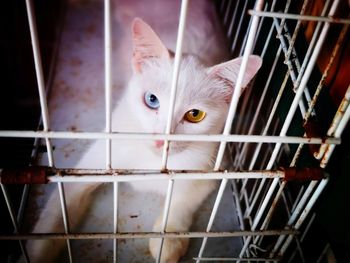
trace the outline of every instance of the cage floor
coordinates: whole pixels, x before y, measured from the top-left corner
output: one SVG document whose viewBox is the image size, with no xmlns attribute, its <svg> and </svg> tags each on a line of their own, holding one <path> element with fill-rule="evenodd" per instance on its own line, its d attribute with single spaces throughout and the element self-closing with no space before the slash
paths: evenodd
<svg viewBox="0 0 350 263">
<path fill-rule="evenodd" d="M 58 48 L 57 61 L 49 100 L 50 124 L 52 130 L 91 131 L 102 131 L 104 127 L 104 61 L 103 38 L 103 8 L 101 0 L 90 3 L 84 1 L 83 4 L 68 6 L 67 13 L 63 20 L 62 33 Z M 137 193 L 126 183 L 121 183 L 119 188 L 118 227 L 120 232 L 133 232 L 152 231 L 153 222 L 162 209 L 164 197 L 149 193 Z M 98 190 L 87 216 L 76 232 L 111 232 L 113 228 L 113 188 L 111 184 L 106 184 Z M 113 255 L 113 240 L 80 240 L 72 242 L 74 262 L 111 262 Z M 73 167 L 87 148 L 91 142 L 84 140 L 53 140 L 55 166 L 60 168 Z M 147 239 L 127 239 L 118 241 L 118 262 L 154 262 L 149 252 Z M 239 226 L 231 190 L 229 185 L 226 190 L 213 226 L 212 231 L 227 231 L 238 230 Z M 204 256 L 224 256 L 228 257 L 237 256 L 242 245 L 241 238 L 209 238 Z M 32 187 L 29 202 L 30 213 L 26 217 L 28 227 L 34 223 L 45 203 L 50 193 L 57 190 L 55 185 Z M 214 192 L 195 215 L 194 223 L 191 230 L 205 231 L 216 195 Z M 113 25 L 113 51 L 114 67 L 113 72 L 118 72 L 118 25 Z M 197 256 L 202 239 L 193 239 L 190 244 L 189 250 L 183 262 L 191 261 L 192 257 Z M 118 84 L 118 78 L 114 77 L 113 90 L 113 100 L 116 104 L 123 90 Z M 39 164 L 47 164 L 47 156 L 43 154 Z M 62 254 L 62 262 L 66 262 L 66 257 Z"/>
</svg>

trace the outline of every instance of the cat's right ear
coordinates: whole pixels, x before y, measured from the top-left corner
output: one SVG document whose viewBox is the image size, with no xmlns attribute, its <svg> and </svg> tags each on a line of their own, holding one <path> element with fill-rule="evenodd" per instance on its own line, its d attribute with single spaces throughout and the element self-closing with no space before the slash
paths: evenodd
<svg viewBox="0 0 350 263">
<path fill-rule="evenodd" d="M 132 27 L 133 54 L 132 63 L 134 71 L 138 73 L 142 72 L 142 68 L 146 61 L 151 58 L 163 58 L 170 59 L 170 54 L 168 50 L 164 45 L 157 35 L 152 29 L 149 25 L 139 18 L 136 18 L 133 20 Z"/>
<path fill-rule="evenodd" d="M 230 102 L 234 88 L 235 88 L 242 60 L 242 56 L 223 63 L 214 66 L 208 69 L 209 77 L 218 79 L 223 85 L 226 88 L 224 94 L 226 94 L 225 99 L 228 103 Z M 248 63 L 243 79 L 242 84 L 242 88 L 246 87 L 258 71 L 262 64 L 262 59 L 255 55 L 250 55 L 248 59 Z"/>
</svg>

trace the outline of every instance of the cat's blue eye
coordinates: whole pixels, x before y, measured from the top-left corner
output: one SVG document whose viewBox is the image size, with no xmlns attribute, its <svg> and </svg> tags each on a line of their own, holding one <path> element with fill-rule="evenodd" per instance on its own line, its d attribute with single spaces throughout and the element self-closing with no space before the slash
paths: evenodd
<svg viewBox="0 0 350 263">
<path fill-rule="evenodd" d="M 152 109 L 158 109 L 160 105 L 160 103 L 157 97 L 153 94 L 149 92 L 145 92 L 144 97 L 144 101 L 147 106 Z"/>
</svg>

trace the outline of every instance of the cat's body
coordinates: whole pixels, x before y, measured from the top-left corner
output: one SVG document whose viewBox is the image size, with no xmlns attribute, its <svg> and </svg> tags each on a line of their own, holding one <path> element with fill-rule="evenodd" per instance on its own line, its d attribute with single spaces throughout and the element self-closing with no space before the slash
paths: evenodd
<svg viewBox="0 0 350 263">
<path fill-rule="evenodd" d="M 168 111 L 170 90 L 173 68 L 173 55 L 167 48 L 174 50 L 177 30 L 180 1 L 163 1 L 155 0 L 147 4 L 150 8 L 145 8 L 145 1 L 127 1 L 115 2 L 115 17 L 125 31 L 119 41 L 119 58 L 123 76 L 131 76 L 124 93 L 112 115 L 112 132 L 164 133 Z M 222 130 L 240 64 L 240 58 L 219 65 L 213 66 L 226 58 L 226 48 L 215 15 L 213 5 L 208 1 L 193 1 L 189 7 L 184 46 L 184 55 L 181 64 L 176 101 L 171 132 L 179 134 L 219 134 Z M 185 181 L 175 181 L 173 194 L 166 231 L 188 231 L 191 225 L 193 214 L 209 194 L 215 187 L 215 182 L 207 180 Z M 125 141 L 115 140 L 112 145 L 112 168 L 131 169 L 146 169 L 159 170 L 161 166 L 163 141 Z M 217 143 L 193 142 L 171 142 L 169 150 L 168 169 L 183 170 L 207 170 L 212 168 L 217 146 Z M 71 230 L 79 223 L 89 205 L 94 191 L 99 185 L 95 183 L 88 184 L 69 184 L 65 186 L 66 201 L 69 211 L 74 211 L 74 217 L 70 217 Z M 52 194 L 35 227 L 33 232 L 56 232 L 61 220 L 61 212 L 50 208 L 59 206 L 58 194 Z M 76 168 L 105 168 L 105 141 L 101 140 L 92 144 L 76 164 Z M 65 243 L 61 241 L 46 241 L 28 244 L 28 250 L 34 261 L 51 262 L 57 255 L 60 247 Z M 162 262 L 177 262 L 186 251 L 189 239 L 166 239 L 163 246 Z M 131 183 L 136 190 L 165 194 L 168 181 L 154 182 Z M 244 87 L 255 74 L 262 62 L 256 57 L 251 57 L 243 83 Z M 193 109 L 206 112 L 204 119 L 197 122 L 192 122 L 185 118 L 186 114 Z M 156 257 L 159 247 L 157 239 L 151 239 L 150 246 L 151 254 Z M 158 108 L 148 104 L 146 93 L 156 96 L 159 103 Z M 160 214 L 154 226 L 154 231 L 160 231 L 162 214 Z M 143 18 L 152 28 L 140 19 L 132 20 L 137 16 Z M 159 33 L 160 39 L 153 31 Z"/>
</svg>

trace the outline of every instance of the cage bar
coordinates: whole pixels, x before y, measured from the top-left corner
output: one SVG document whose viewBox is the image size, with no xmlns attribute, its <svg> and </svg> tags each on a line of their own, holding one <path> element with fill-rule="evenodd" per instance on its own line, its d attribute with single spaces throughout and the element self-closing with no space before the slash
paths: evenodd
<svg viewBox="0 0 350 263">
<path fill-rule="evenodd" d="M 17 221 L 14 213 L 12 204 L 6 189 L 4 185 L 1 182 L 0 185 L 6 204 L 11 220 L 14 230 L 15 234 L 19 233 L 19 229 Z M 18 239 L 21 251 L 23 255 L 25 262 L 28 263 L 30 262 L 28 256 L 26 249 L 22 241 L 23 240 Z M 15 240 L 17 240 L 16 238 Z"/>
<path fill-rule="evenodd" d="M 269 17 L 278 18 L 290 19 L 294 20 L 313 21 L 323 22 L 328 23 L 349 24 L 350 24 L 350 19 L 339 18 L 332 15 L 330 15 L 327 17 L 318 16 L 304 15 L 291 14 L 287 13 L 273 12 L 266 12 L 262 11 L 248 10 L 248 14 L 252 15 Z"/>
<path fill-rule="evenodd" d="M 171 201 L 172 197 L 174 182 L 173 178 L 172 180 L 171 178 L 168 183 L 168 185 L 165 203 L 164 206 L 162 222 L 161 229 L 161 233 L 164 234 L 166 230 L 166 227 L 170 210 Z M 164 238 L 161 238 L 161 240 L 157 257 L 156 262 L 159 263 L 160 263 L 162 251 L 163 244 L 164 242 Z"/>
<path fill-rule="evenodd" d="M 111 33 L 112 35 L 111 14 L 111 0 L 105 0 L 104 3 L 104 49 L 105 71 L 105 133 L 112 133 L 111 109 L 112 85 L 112 40 Z M 111 156 L 112 152 L 111 147 L 111 140 L 106 138 L 106 169 L 111 168 Z"/>
<path fill-rule="evenodd" d="M 254 17 L 252 23 L 251 27 L 249 30 L 249 34 L 246 47 L 244 53 L 237 80 L 234 92 L 233 93 L 231 102 L 223 133 L 225 135 L 229 135 L 232 124 L 235 115 L 241 89 L 243 78 L 244 73 L 247 66 L 248 58 L 249 54 L 251 54 L 253 44 L 259 20 L 257 17 Z M 220 186 L 209 221 L 207 228 L 208 233 L 210 231 L 212 223 L 215 217 L 217 212 L 217 208 L 221 201 L 223 192 L 226 187 L 227 179 L 223 179 Z M 221 142 L 218 150 L 217 157 L 214 168 L 214 172 L 215 171 L 219 170 L 223 157 L 225 148 L 226 146 L 226 142 Z M 207 240 L 204 237 L 198 256 L 198 258 L 202 257 Z M 255 9 L 257 10 L 261 10 L 263 6 L 263 1 L 259 0 L 256 4 Z M 195 262 L 200 262 L 199 259 Z"/>
<path fill-rule="evenodd" d="M 280 132 L 280 136 L 285 136 L 289 127 L 295 112 L 298 104 L 303 92 L 312 70 L 316 62 L 316 59 L 319 53 L 327 33 L 329 28 L 329 23 L 326 23 L 323 28 L 319 40 L 316 44 L 315 48 L 312 54 L 304 75 L 302 79 L 287 116 Z M 256 215 L 252 228 L 254 231 L 258 224 L 277 185 L 279 179 L 274 179 L 264 200 Z M 272 168 L 276 159 L 278 153 L 281 147 L 281 144 L 276 144 L 274 150 L 272 154 L 269 162 L 266 168 L 268 170 Z M 331 8 L 329 14 L 331 17 L 334 13 L 340 1 L 334 1 Z M 240 255 L 242 257 L 250 241 L 250 238 L 248 238 L 244 245 Z"/>
<path fill-rule="evenodd" d="M 188 0 L 182 0 L 179 20 L 178 35 L 177 33 L 176 48 L 174 62 L 174 68 L 171 86 L 171 89 L 169 105 L 168 116 L 166 126 L 165 134 L 169 135 L 171 133 L 172 123 L 172 119 L 174 111 L 176 95 L 177 85 L 179 76 L 181 59 L 182 53 L 182 48 L 185 29 L 187 9 L 188 7 Z M 164 143 L 162 159 L 162 169 L 166 170 L 168 155 L 169 145 L 169 141 L 165 139 Z"/>
<path fill-rule="evenodd" d="M 188 232 L 167 232 L 163 233 L 157 232 L 143 232 L 121 233 L 71 233 L 67 234 L 63 233 L 36 233 L 26 234 L 4 235 L 0 235 L 0 240 L 36 240 L 47 239 L 51 240 L 53 239 L 62 240 L 66 239 L 77 240 L 87 239 L 85 240 L 94 239 L 121 239 L 150 238 L 198 238 L 209 237 L 213 238 L 218 237 L 232 237 L 253 236 L 257 235 L 270 236 L 276 236 L 282 234 L 289 235 L 296 235 L 300 232 L 292 229 L 271 229 L 273 230 L 257 231 L 241 231 L 199 232 L 194 231 Z"/>
<path fill-rule="evenodd" d="M 31 38 L 35 68 L 38 86 L 39 95 L 44 131 L 49 131 L 49 119 L 47 102 L 45 88 L 44 77 L 42 67 L 41 57 L 36 23 L 33 4 L 31 0 L 26 0 L 26 7 Z M 64 224 L 65 232 L 68 233 L 69 231 L 66 212 L 66 206 L 64 198 L 63 186 L 59 182 L 58 188 L 60 195 L 61 206 Z M 54 163 L 52 147 L 49 138 L 45 137 L 46 146 L 47 148 L 48 160 L 50 167 L 54 166 Z M 73 262 L 72 257 L 71 249 L 69 240 L 67 240 L 67 245 L 69 260 L 69 262 Z"/>
<path fill-rule="evenodd" d="M 157 134 L 135 133 L 116 133 L 94 132 L 77 132 L 51 131 L 47 132 L 43 131 L 15 131 L 9 130 L 7 131 L 0 131 L 0 137 L 5 137 L 12 138 L 16 137 L 21 138 L 41 138 L 70 139 L 90 139 L 88 140 L 101 139 L 126 140 L 126 139 L 135 140 L 159 140 L 182 141 L 223 142 L 225 143 L 230 142 L 273 143 L 279 143 L 298 144 L 302 143 L 307 144 L 320 144 L 324 143 L 337 145 L 341 143 L 340 138 L 326 138 L 326 139 L 314 137 L 307 138 L 292 136 L 283 136 L 249 135 L 227 134 L 216 135 L 212 134 L 205 135 L 201 134 L 196 135 L 190 134 Z"/>
</svg>

